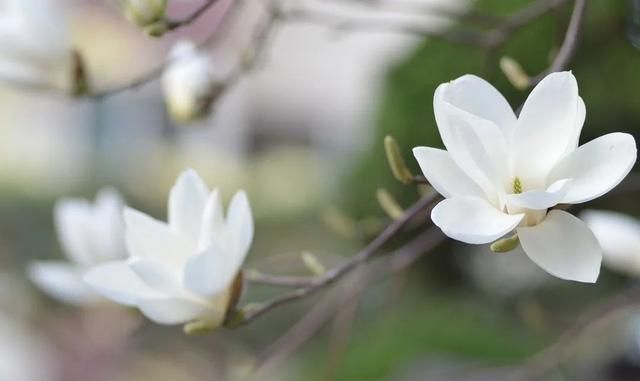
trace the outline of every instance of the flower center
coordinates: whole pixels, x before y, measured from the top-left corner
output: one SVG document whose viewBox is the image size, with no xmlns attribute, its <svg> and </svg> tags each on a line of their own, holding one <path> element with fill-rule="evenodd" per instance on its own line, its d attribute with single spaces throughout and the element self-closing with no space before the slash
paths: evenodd
<svg viewBox="0 0 640 381">
<path fill-rule="evenodd" d="M 516 194 L 520 194 L 523 192 L 521 180 L 520 181 L 519 177 L 515 177 L 513 184 L 513 193 Z"/>
</svg>

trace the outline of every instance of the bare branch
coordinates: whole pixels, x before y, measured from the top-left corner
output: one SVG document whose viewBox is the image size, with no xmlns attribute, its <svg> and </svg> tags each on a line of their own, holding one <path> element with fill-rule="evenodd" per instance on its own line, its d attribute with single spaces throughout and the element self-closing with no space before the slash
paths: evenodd
<svg viewBox="0 0 640 381">
<path fill-rule="evenodd" d="M 551 65 L 541 73 L 530 79 L 530 84 L 534 85 L 540 82 L 544 77 L 550 73 L 566 69 L 570 61 L 577 46 L 581 29 L 586 11 L 586 0 L 575 0 L 572 15 L 562 44 Z"/>
<path fill-rule="evenodd" d="M 372 257 L 387 243 L 399 233 L 411 221 L 420 214 L 428 212 L 440 197 L 434 192 L 418 201 L 405 211 L 404 215 L 399 219 L 394 221 L 389 225 L 372 241 L 363 249 L 343 264 L 329 270 L 323 275 L 317 278 L 309 285 L 291 291 L 273 299 L 253 306 L 248 306 L 241 321 L 234 323 L 241 324 L 246 324 L 254 320 L 267 312 L 280 306 L 306 297 L 334 283 L 352 270 Z"/>
<path fill-rule="evenodd" d="M 208 0 L 203 4 L 189 16 L 183 19 L 179 20 L 167 20 L 166 22 L 167 30 L 174 30 L 190 25 L 202 16 L 208 10 L 215 4 L 220 0 Z"/>
</svg>

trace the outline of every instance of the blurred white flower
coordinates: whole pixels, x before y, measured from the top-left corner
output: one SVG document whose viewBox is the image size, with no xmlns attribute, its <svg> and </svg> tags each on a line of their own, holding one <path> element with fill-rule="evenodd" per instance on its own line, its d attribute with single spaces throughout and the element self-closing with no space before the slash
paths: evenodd
<svg viewBox="0 0 640 381">
<path fill-rule="evenodd" d="M 619 272 L 634 276 L 640 276 L 640 220 L 624 214 L 610 211 L 592 210 L 585 210 L 580 216 L 594 233 L 603 250 L 603 263 L 608 267 Z"/>
<path fill-rule="evenodd" d="M 486 81 L 471 75 L 466 75 L 454 81 L 440 85 L 434 94 L 434 113 L 441 137 L 447 150 L 424 147 L 415 148 L 414 153 L 424 174 L 437 191 L 446 198 L 433 209 L 431 216 L 433 221 L 448 237 L 471 244 L 485 244 L 496 240 L 516 229 L 522 249 L 536 264 L 554 276 L 565 279 L 593 283 L 598 277 L 602 255 L 600 247 L 594 235 L 581 220 L 562 210 L 547 210 L 558 204 L 572 204 L 586 202 L 602 195 L 614 187 L 628 174 L 636 160 L 636 144 L 631 134 L 611 133 L 578 147 L 579 136 L 585 119 L 585 106 L 579 95 L 576 79 L 569 71 L 549 74 L 532 90 L 518 118 L 504 97 Z"/>
<path fill-rule="evenodd" d="M 212 63 L 209 54 L 200 51 L 192 41 L 181 40 L 175 44 L 168 56 L 170 62 L 162 77 L 162 83 L 164 95 L 169 114 L 176 122 L 190 122 L 207 116 L 213 102 L 221 89 L 221 80 L 213 75 L 211 68 Z"/>
<path fill-rule="evenodd" d="M 1 313 L 0 316 L 0 380 L 31 381 L 52 381 L 57 379 L 53 358 L 50 348 L 42 339 L 35 335 L 18 321 L 8 317 Z"/>
<path fill-rule="evenodd" d="M 122 304 L 138 307 L 149 319 L 162 324 L 176 324 L 198 321 L 212 327 L 220 325 L 224 320 L 227 310 L 235 292 L 234 284 L 252 242 L 254 230 L 252 214 L 246 194 L 242 191 L 237 192 L 231 202 L 225 219 L 218 189 L 211 192 L 194 170 L 187 170 L 181 174 L 170 193 L 168 223 L 159 221 L 133 209 L 125 209 L 126 241 L 130 256 L 128 260 L 116 261 L 98 266 L 88 272 L 84 279 L 104 296 Z"/>
<path fill-rule="evenodd" d="M 58 237 L 68 261 L 36 261 L 30 264 L 28 270 L 29 276 L 34 283 L 45 292 L 60 301 L 76 305 L 89 304 L 99 302 L 102 298 L 88 287 L 82 278 L 87 269 L 104 262 L 126 257 L 126 251 L 124 243 L 124 224 L 122 218 L 122 213 L 124 205 L 122 198 L 114 189 L 103 189 L 98 194 L 93 204 L 83 199 L 62 199 L 57 202 L 54 209 L 54 219 Z"/>
<path fill-rule="evenodd" d="M 21 81 L 33 84 L 51 84 L 66 88 L 70 85 L 72 50 L 67 17 L 64 6 L 58 1 L 52 0 L 0 0 L 0 76 L 9 79 Z"/>
<path fill-rule="evenodd" d="M 126 18 L 133 23 L 141 27 L 146 27 L 163 20 L 164 19 L 167 6 L 167 0 L 121 0 L 121 5 Z"/>
</svg>

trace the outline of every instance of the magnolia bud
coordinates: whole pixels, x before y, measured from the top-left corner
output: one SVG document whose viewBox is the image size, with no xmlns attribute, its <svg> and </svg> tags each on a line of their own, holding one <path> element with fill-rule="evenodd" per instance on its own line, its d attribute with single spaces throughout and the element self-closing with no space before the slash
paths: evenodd
<svg viewBox="0 0 640 381">
<path fill-rule="evenodd" d="M 153 24 L 156 24 L 164 19 L 167 5 L 167 0 L 122 0 L 122 7 L 126 18 L 140 27 L 146 28 Z"/>
<path fill-rule="evenodd" d="M 211 71 L 211 61 L 209 56 L 200 50 L 190 41 L 179 41 L 172 50 L 169 56 L 170 62 L 163 75 L 162 83 L 165 100 L 169 115 L 177 122 L 183 123 L 197 120 L 207 116 L 213 102 L 224 88 L 223 83 L 215 78 Z"/>
</svg>

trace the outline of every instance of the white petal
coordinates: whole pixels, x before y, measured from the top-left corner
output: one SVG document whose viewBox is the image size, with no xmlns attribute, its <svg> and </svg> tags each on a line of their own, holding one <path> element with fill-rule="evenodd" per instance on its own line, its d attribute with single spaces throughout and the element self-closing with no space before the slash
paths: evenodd
<svg viewBox="0 0 640 381">
<path fill-rule="evenodd" d="M 126 252 L 124 236 L 124 226 L 123 213 L 124 203 L 122 198 L 116 190 L 108 188 L 104 188 L 98 194 L 92 212 L 90 224 L 89 228 L 89 232 L 93 250 L 92 255 L 92 259 L 94 264 L 105 261 L 118 259 L 126 257 Z"/>
<path fill-rule="evenodd" d="M 517 120 L 512 108 L 502 94 L 489 83 L 483 79 L 473 75 L 465 75 L 445 85 L 446 89 L 443 95 L 445 101 L 456 107 L 469 113 L 490 121 L 496 124 L 502 130 L 504 137 L 511 137 Z"/>
<path fill-rule="evenodd" d="M 443 100 L 447 84 L 438 87 L 434 99 L 434 111 L 439 131 L 444 144 L 455 163 L 464 173 L 482 188 L 487 198 L 496 205 L 504 192 L 504 179 L 508 169 L 509 162 L 507 158 L 506 140 L 497 126 L 491 122 L 468 113 L 455 107 Z"/>
<path fill-rule="evenodd" d="M 599 274 L 602 257 L 601 249 L 595 236 L 583 221 L 566 212 L 552 209 L 541 223 L 532 227 L 521 227 L 517 229 L 518 235 L 523 249 L 529 258 L 544 270 L 557 277 L 564 279 L 592 283 L 596 281 Z"/>
<path fill-rule="evenodd" d="M 549 176 L 549 181 L 564 178 L 572 179 L 567 192 L 562 201 L 564 203 L 580 203 L 594 199 L 606 193 L 620 183 L 632 168 L 636 160 L 637 152 L 635 140 L 631 135 L 623 133 L 612 133 L 600 137 L 582 146 L 567 156 L 555 166 Z"/>
<path fill-rule="evenodd" d="M 206 250 L 212 243 L 214 243 L 220 246 L 224 246 L 227 239 L 228 239 L 224 217 L 224 213 L 220 195 L 218 189 L 216 189 L 209 195 L 204 209 L 202 227 L 199 238 L 198 249 L 200 251 Z"/>
<path fill-rule="evenodd" d="M 31 263 L 28 267 L 28 274 L 30 278 L 40 289 L 59 301 L 75 305 L 81 305 L 94 303 L 101 298 L 87 286 L 82 279 L 82 272 L 78 267 L 63 261 L 38 261 Z"/>
<path fill-rule="evenodd" d="M 511 206 L 517 206 L 523 208 L 535 210 L 545 210 L 554 206 L 561 202 L 567 192 L 571 179 L 559 179 L 552 184 L 544 191 L 529 191 L 518 194 L 511 194 L 507 196 L 507 203 Z"/>
<path fill-rule="evenodd" d="M 90 264 L 92 261 L 91 247 L 88 241 L 88 228 L 90 225 L 90 215 L 91 207 L 87 201 L 79 199 L 62 199 L 57 201 L 54 207 L 54 220 L 58 238 L 65 253 L 70 260 L 79 264 Z"/>
<path fill-rule="evenodd" d="M 254 224 L 251 210 L 248 198 L 244 191 L 238 191 L 232 199 L 227 213 L 226 224 L 228 232 L 233 238 L 235 252 L 239 255 L 238 261 L 242 263 L 252 243 L 254 232 Z"/>
<path fill-rule="evenodd" d="M 581 213 L 580 217 L 588 226 L 596 237 L 603 251 L 603 260 L 605 265 L 615 270 L 635 276 L 640 276 L 640 221 L 628 215 L 616 212 L 595 210 L 588 210 Z"/>
<path fill-rule="evenodd" d="M 207 306 L 203 304 L 187 299 L 179 298 L 154 298 L 150 299 L 143 299 L 138 302 L 138 307 L 147 318 L 159 324 L 164 324 L 169 325 L 186 323 L 194 320 L 204 315 L 207 311 Z"/>
<path fill-rule="evenodd" d="M 417 147 L 412 150 L 423 173 L 429 182 L 435 189 L 439 193 L 446 198 L 457 196 L 471 196 L 484 197 L 484 193 L 481 188 L 462 171 L 455 163 L 448 152 L 443 150 L 427 147 Z"/>
<path fill-rule="evenodd" d="M 138 278 L 153 290 L 170 296 L 181 296 L 184 294 L 182 290 L 181 283 L 182 276 L 180 268 L 171 268 L 147 258 L 136 257 L 130 258 L 127 262 L 132 271 L 136 274 Z"/>
<path fill-rule="evenodd" d="M 143 282 L 138 277 L 130 268 L 126 261 L 113 261 L 95 267 L 89 270 L 84 276 L 84 281 L 97 292 L 105 297 L 118 303 L 133 306 L 136 304 L 139 299 L 144 299 L 161 297 L 162 295 L 151 289 Z"/>
<path fill-rule="evenodd" d="M 456 197 L 441 201 L 432 211 L 431 216 L 433 221 L 448 237 L 471 244 L 482 244 L 492 242 L 513 230 L 520 222 L 525 214 L 509 215 L 501 212 L 484 200 L 476 197 Z"/>
<path fill-rule="evenodd" d="M 547 174 L 562 156 L 566 154 L 568 147 L 576 142 L 576 120 L 578 116 L 578 89 L 575 77 L 569 71 L 549 74 L 535 87 L 524 104 L 518 120 L 514 140 L 516 159 L 516 173 L 524 182 L 534 184 L 533 189 L 539 188 Z"/>
<path fill-rule="evenodd" d="M 196 241 L 192 242 L 185 236 L 180 233 L 173 230 L 166 224 L 135 210 L 125 207 L 124 216 L 126 227 L 126 241 L 128 250 L 131 256 L 151 258 L 155 260 L 181 267 L 185 260 L 196 251 Z"/>
<path fill-rule="evenodd" d="M 194 240 L 197 240 L 200 233 L 203 212 L 209 191 L 206 185 L 194 170 L 189 169 L 182 173 L 171 190 L 169 198 L 169 216 L 168 220 L 171 227 Z"/>
<path fill-rule="evenodd" d="M 243 257 L 230 251 L 225 251 L 218 246 L 212 245 L 208 250 L 203 253 L 189 259 L 186 266 L 183 278 L 185 287 L 191 291 L 204 297 L 209 297 L 220 294 L 228 289 L 240 269 Z"/>
</svg>

